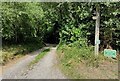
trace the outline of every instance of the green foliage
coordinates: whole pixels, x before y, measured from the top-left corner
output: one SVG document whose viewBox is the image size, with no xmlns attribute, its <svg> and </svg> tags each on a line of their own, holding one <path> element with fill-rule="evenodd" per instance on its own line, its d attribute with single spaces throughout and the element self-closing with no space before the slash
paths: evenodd
<svg viewBox="0 0 120 81">
<path fill-rule="evenodd" d="M 15 40 L 15 42 L 20 42 L 27 41 L 30 37 L 31 39 L 34 38 L 38 38 L 42 41 L 43 32 L 45 31 L 42 27 L 42 25 L 40 21 L 41 21 L 44 16 L 42 8 L 39 5 L 39 3 L 20 3 L 15 2 L 11 3 L 2 3 L 2 36 L 4 40 Z M 22 39 L 24 40 L 21 40 Z"/>
<path fill-rule="evenodd" d="M 7 43 L 5 42 L 8 41 L 8 43 L 12 41 L 12 43 L 15 42 L 19 43 L 24 42 L 24 43 L 29 42 L 37 42 L 41 44 L 41 42 L 42 44 L 44 39 L 48 40 L 48 41 L 53 39 L 50 36 L 51 35 L 55 36 L 56 33 L 53 32 L 58 32 L 60 36 L 56 36 L 59 37 L 60 41 L 59 40 L 60 45 L 65 44 L 66 44 L 70 47 L 72 47 L 76 46 L 80 48 L 85 47 L 87 47 L 88 43 L 88 42 L 93 45 L 94 45 L 95 21 L 91 18 L 96 14 L 92 14 L 97 10 L 95 10 L 96 6 L 97 3 L 66 3 L 68 2 L 62 3 L 25 3 L 9 2 L 5 2 L 7 3 L 2 3 L 1 9 L 2 17 L 2 30 L 1 28 L 2 33 L 3 43 Z M 119 1 L 118 3 L 100 3 L 100 15 L 101 13 L 100 20 L 101 18 L 100 27 L 100 37 L 101 43 L 100 48 L 104 48 L 107 45 L 111 45 L 114 49 L 118 49 L 119 51 L 120 43 L 120 20 L 118 17 L 120 13 L 119 5 Z M 34 48 L 29 48 L 26 50 L 31 50 Z M 47 37 L 51 38 L 52 39 L 46 39 Z"/>
<path fill-rule="evenodd" d="M 120 29 L 119 14 L 120 14 L 119 3 L 99 3 L 101 4 L 93 3 L 72 3 L 68 2 L 62 3 L 25 3 L 9 2 L 5 2 L 7 3 L 2 3 L 1 12 L 2 10 L 2 36 L 3 40 L 14 41 L 19 43 L 20 42 L 24 42 L 33 39 L 40 41 L 38 42 L 42 42 L 45 40 L 49 40 L 49 39 L 46 38 L 51 38 L 50 40 L 53 40 L 52 39 L 51 36 L 58 36 L 56 37 L 60 39 L 60 42 L 58 43 L 70 44 L 76 42 L 76 41 L 83 42 L 83 39 L 85 39 L 84 42 L 89 41 L 90 44 L 94 45 L 95 22 L 92 18 L 95 14 L 96 9 L 96 5 L 100 5 L 100 20 L 101 18 L 100 27 L 100 32 L 101 48 L 106 47 L 104 46 L 108 45 L 112 46 L 115 49 L 119 49 L 120 43 L 120 32 L 119 34 Z M 59 35 L 54 35 L 58 33 L 59 33 Z"/>
<path fill-rule="evenodd" d="M 120 31 L 120 27 L 118 26 L 120 19 L 119 21 L 118 17 L 120 13 L 120 9 L 118 9 L 119 5 L 118 6 L 119 3 L 120 2 L 116 3 L 106 3 L 108 4 L 104 3 L 106 4 L 101 4 L 101 21 L 100 36 L 101 34 L 100 39 L 102 40 L 101 44 L 103 45 L 107 44 L 110 45 L 115 49 L 117 49 L 118 48 L 119 50 L 119 44 L 116 42 L 120 40 L 119 38 L 120 34 L 118 32 Z"/>
<path fill-rule="evenodd" d="M 90 44 L 94 45 L 94 41 L 95 25 L 95 21 L 91 18 L 94 16 L 95 16 L 96 7 L 97 3 L 63 3 L 57 8 L 59 8 L 61 13 L 60 12 L 59 20 L 62 25 L 61 24 L 60 39 L 60 43 L 64 43 L 67 44 L 72 43 L 82 38 L 87 38 L 87 40 L 85 40 L 90 42 Z M 102 49 L 108 45 L 113 47 L 113 49 L 119 49 L 119 40 L 120 36 L 119 31 L 120 31 L 119 22 L 118 15 L 119 17 L 120 9 L 117 7 L 119 6 L 119 2 L 117 3 L 100 3 L 100 15 L 101 13 L 100 20 L 101 18 L 100 25 L 100 37 L 101 43 L 100 48 Z M 80 33 L 76 33 L 77 29 L 79 32 Z M 115 21 L 117 22 L 114 22 Z"/>
<path fill-rule="evenodd" d="M 65 25 L 64 30 L 63 28 L 60 34 L 61 40 L 66 43 L 69 44 L 74 42 L 75 41 L 79 40 L 81 36 L 81 32 L 80 29 L 76 28 L 71 24 L 67 24 L 69 25 Z"/>
</svg>

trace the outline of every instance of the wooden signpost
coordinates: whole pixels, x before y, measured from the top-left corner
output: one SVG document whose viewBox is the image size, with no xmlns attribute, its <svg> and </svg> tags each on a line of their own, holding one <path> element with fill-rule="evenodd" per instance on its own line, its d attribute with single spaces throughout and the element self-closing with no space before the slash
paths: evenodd
<svg viewBox="0 0 120 81">
<path fill-rule="evenodd" d="M 99 34 L 100 20 L 100 5 L 98 3 L 96 6 L 96 16 L 91 17 L 96 20 L 95 34 L 95 56 L 98 56 L 99 52 L 99 46 L 100 42 L 99 38 Z M 115 58 L 116 58 L 117 54 L 116 56 L 116 50 L 109 49 L 105 49 L 104 52 L 104 56 Z"/>
<path fill-rule="evenodd" d="M 98 55 L 99 51 L 99 46 L 100 42 L 99 37 L 99 33 L 100 21 L 100 7 L 98 3 L 96 6 L 96 16 L 92 18 L 96 19 L 96 23 L 95 32 L 95 55 Z"/>
</svg>

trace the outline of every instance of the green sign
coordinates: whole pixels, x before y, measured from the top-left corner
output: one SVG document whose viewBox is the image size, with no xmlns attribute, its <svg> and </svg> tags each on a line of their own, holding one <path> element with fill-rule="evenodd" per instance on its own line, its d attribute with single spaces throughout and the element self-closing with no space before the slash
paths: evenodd
<svg viewBox="0 0 120 81">
<path fill-rule="evenodd" d="M 109 49 L 105 49 L 104 52 L 104 56 L 116 58 L 116 50 Z"/>
</svg>

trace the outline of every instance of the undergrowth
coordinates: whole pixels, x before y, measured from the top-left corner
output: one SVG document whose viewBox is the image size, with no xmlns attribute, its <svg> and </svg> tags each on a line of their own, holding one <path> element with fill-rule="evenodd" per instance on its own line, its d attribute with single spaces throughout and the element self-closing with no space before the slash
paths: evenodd
<svg viewBox="0 0 120 81">
<path fill-rule="evenodd" d="M 77 79 L 85 76 L 79 74 L 76 69 L 77 69 L 77 68 L 79 64 L 83 64 L 87 66 L 85 67 L 91 67 L 98 68 L 101 63 L 107 60 L 107 61 L 112 62 L 113 62 L 112 59 L 110 59 L 106 57 L 104 57 L 102 53 L 97 56 L 94 55 L 94 47 L 86 47 L 88 46 L 82 47 L 73 46 L 65 45 L 60 45 L 57 50 L 58 56 L 60 62 L 60 66 L 63 71 L 63 73 L 64 71 L 66 75 L 73 78 L 73 79 Z"/>
<path fill-rule="evenodd" d="M 30 52 L 34 51 L 43 47 L 43 45 L 39 43 L 35 44 L 37 43 L 30 43 L 28 44 L 17 44 L 7 45 L 3 45 L 2 48 L 2 53 L 0 53 L 0 57 L 1 59 L 0 64 L 4 65 L 5 64 L 12 60 L 13 59 L 18 58 L 25 55 L 26 54 L 30 53 Z"/>
</svg>

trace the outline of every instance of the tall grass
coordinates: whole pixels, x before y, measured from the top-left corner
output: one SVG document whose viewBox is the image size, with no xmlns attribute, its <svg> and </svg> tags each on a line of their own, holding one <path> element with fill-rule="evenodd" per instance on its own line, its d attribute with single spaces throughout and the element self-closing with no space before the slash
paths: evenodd
<svg viewBox="0 0 120 81">
<path fill-rule="evenodd" d="M 60 59 L 60 65 L 61 69 L 65 72 L 65 74 L 73 78 L 77 79 L 85 76 L 79 74 L 76 69 L 78 68 L 78 65 L 82 64 L 86 65 L 87 68 L 88 66 L 98 68 L 100 63 L 101 63 L 106 60 L 113 61 L 103 56 L 103 54 L 98 54 L 100 55 L 96 57 L 94 54 L 94 49 L 93 47 L 89 47 L 85 46 L 86 47 L 80 47 L 80 48 L 76 46 L 62 45 L 57 49 L 58 57 L 59 61 Z"/>
</svg>

